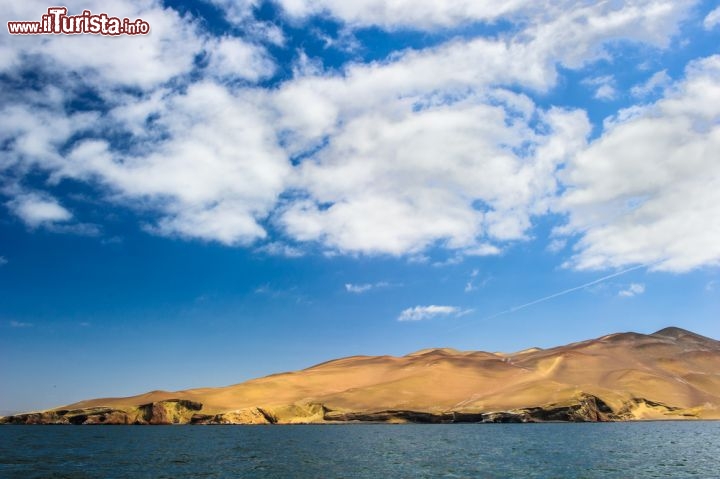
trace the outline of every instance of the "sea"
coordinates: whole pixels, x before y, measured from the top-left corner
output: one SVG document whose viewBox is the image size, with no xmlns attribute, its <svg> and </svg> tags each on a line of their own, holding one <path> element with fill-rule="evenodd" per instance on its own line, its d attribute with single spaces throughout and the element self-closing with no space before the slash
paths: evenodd
<svg viewBox="0 0 720 479">
<path fill-rule="evenodd" d="M 0 426 L 0 478 L 314 478 L 574 478 L 720 478 L 720 422 L 693 422 L 491 424 L 403 425 L 369 424 L 333 425 L 243 426 Z"/>
</svg>

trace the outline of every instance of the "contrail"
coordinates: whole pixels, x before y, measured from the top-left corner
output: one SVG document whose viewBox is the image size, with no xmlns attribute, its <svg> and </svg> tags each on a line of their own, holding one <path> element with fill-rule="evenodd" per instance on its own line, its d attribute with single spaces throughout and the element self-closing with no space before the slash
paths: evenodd
<svg viewBox="0 0 720 479">
<path fill-rule="evenodd" d="M 586 288 L 613 278 L 619 276 L 623 275 L 632 271 L 650 266 L 649 264 L 642 264 L 605 276 L 587 283 L 558 292 L 523 304 L 519 305 L 479 319 L 480 320 L 486 320 L 491 319 L 523 309 L 536 304 L 544 302 L 569 293 Z M 464 323 L 451 329 L 454 330 L 467 325 L 469 323 Z"/>
</svg>

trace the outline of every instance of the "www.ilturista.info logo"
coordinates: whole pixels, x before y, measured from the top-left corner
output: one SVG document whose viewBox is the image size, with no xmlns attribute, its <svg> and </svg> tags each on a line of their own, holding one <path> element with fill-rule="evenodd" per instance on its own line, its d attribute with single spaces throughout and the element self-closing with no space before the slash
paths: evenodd
<svg viewBox="0 0 720 479">
<path fill-rule="evenodd" d="M 41 21 L 7 21 L 9 34 L 31 35 L 44 34 L 91 34 L 115 36 L 120 35 L 144 35 L 150 32 L 150 24 L 141 19 L 131 20 L 127 18 L 112 17 L 105 13 L 94 14 L 89 10 L 84 10 L 80 15 L 67 15 L 67 7 L 58 6 L 47 8 L 47 14 L 42 15 Z"/>
</svg>

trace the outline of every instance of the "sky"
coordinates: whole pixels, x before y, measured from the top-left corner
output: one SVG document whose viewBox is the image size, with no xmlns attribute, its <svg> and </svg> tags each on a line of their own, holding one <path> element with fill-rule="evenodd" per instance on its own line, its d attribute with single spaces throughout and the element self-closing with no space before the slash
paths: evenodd
<svg viewBox="0 0 720 479">
<path fill-rule="evenodd" d="M 578 1 L 342 0 L 66 1 L 68 15 L 99 14 L 147 22 L 147 35 L 10 35 L 7 21 L 40 21 L 53 3 L 2 1 L 0 55 L 0 414 L 48 408 L 89 398 L 232 384 L 349 355 L 402 355 L 431 346 L 495 352 L 554 346 L 623 331 L 651 332 L 672 325 L 720 339 L 720 7 L 713 1 L 675 0 Z"/>
</svg>

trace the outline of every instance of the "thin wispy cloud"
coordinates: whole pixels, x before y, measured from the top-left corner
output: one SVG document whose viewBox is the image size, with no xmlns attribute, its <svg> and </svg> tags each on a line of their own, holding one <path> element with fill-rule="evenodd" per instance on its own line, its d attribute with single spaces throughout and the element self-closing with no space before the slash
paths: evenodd
<svg viewBox="0 0 720 479">
<path fill-rule="evenodd" d="M 638 283 L 632 283 L 624 289 L 618 292 L 618 296 L 628 298 L 643 294 L 645 291 L 645 285 Z"/>
<path fill-rule="evenodd" d="M 33 323 L 24 322 L 13 320 L 9 322 L 10 327 L 15 328 L 27 328 L 34 327 Z"/>
<path fill-rule="evenodd" d="M 6 265 L 8 262 L 8 261 L 4 256 L 0 256 L 0 266 Z"/>
<path fill-rule="evenodd" d="M 668 75 L 666 70 L 663 70 L 654 74 L 644 83 L 631 88 L 631 94 L 636 97 L 643 97 L 649 94 L 663 89 L 670 85 L 672 81 L 671 77 Z"/>
<path fill-rule="evenodd" d="M 567 241 L 562 239 L 553 239 L 548 245 L 546 249 L 550 252 L 555 253 L 556 253 L 560 251 L 566 247 L 567 243 Z"/>
<path fill-rule="evenodd" d="M 470 279 L 468 280 L 464 289 L 465 292 L 470 292 L 474 290 L 475 288 L 473 284 L 474 280 L 477 276 L 479 272 L 479 270 L 478 269 L 474 269 L 471 273 L 470 275 Z"/>
<path fill-rule="evenodd" d="M 359 294 L 367 292 L 371 290 L 376 289 L 387 288 L 393 286 L 398 286 L 385 281 L 373 283 L 364 283 L 360 284 L 348 283 L 345 284 L 345 290 L 350 293 Z"/>
<path fill-rule="evenodd" d="M 471 271 L 470 277 L 465 285 L 464 292 L 467 293 L 475 291 L 483 287 L 490 281 L 490 277 L 481 278 L 483 279 L 478 278 L 479 272 L 478 268 Z"/>
<path fill-rule="evenodd" d="M 401 321 L 419 321 L 426 320 L 438 317 L 461 317 L 474 311 L 471 309 L 465 309 L 455 306 L 449 306 L 430 305 L 426 306 L 417 306 L 403 310 L 396 320 Z"/>
<path fill-rule="evenodd" d="M 370 284 L 356 284 L 346 283 L 345 288 L 347 292 L 354 293 L 358 294 L 366 292 L 372 289 L 374 285 Z"/>
<path fill-rule="evenodd" d="M 307 296 L 303 294 L 299 287 L 295 286 L 291 286 L 286 288 L 277 287 L 269 283 L 265 283 L 257 286 L 252 292 L 257 296 L 264 296 L 268 298 L 272 298 L 274 300 L 283 300 L 295 302 L 297 304 L 310 304 L 311 302 Z"/>
<path fill-rule="evenodd" d="M 548 295 L 526 303 L 518 305 L 491 315 L 478 319 L 481 320 L 487 320 L 491 319 L 518 311 L 571 293 L 577 291 L 596 285 L 611 279 L 639 269 L 648 267 L 651 265 L 638 265 L 600 278 L 589 282 Z M 468 324 L 467 322 L 463 325 L 459 325 L 452 329 L 457 329 Z"/>
<path fill-rule="evenodd" d="M 299 248 L 280 242 L 271 242 L 257 248 L 257 251 L 273 256 L 280 256 L 290 258 L 298 258 L 304 256 L 305 252 Z"/>
</svg>

